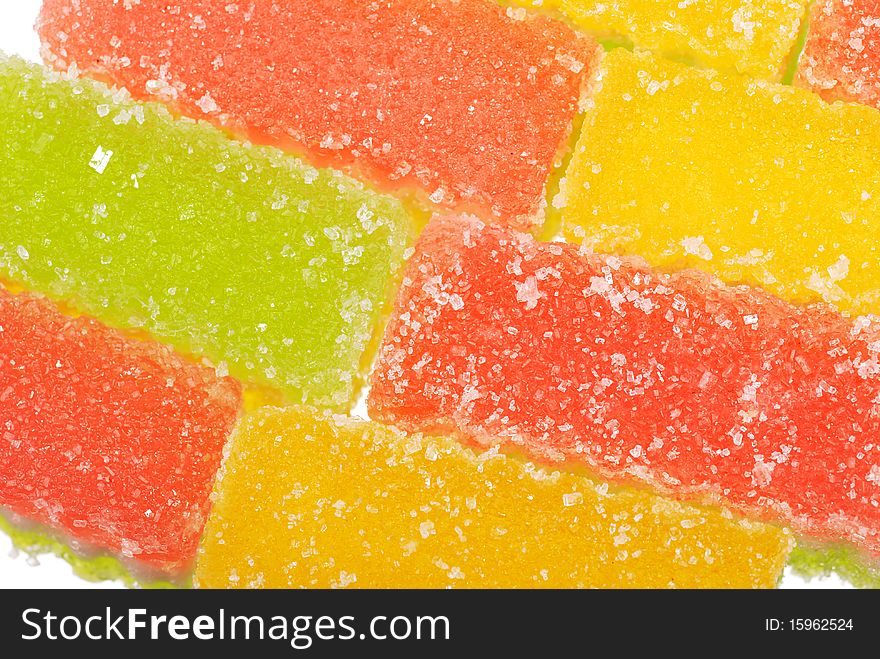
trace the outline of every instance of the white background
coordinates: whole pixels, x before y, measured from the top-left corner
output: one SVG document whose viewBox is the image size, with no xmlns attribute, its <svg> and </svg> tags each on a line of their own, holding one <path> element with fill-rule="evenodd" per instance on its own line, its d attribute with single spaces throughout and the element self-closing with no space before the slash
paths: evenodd
<svg viewBox="0 0 880 659">
<path fill-rule="evenodd" d="M 0 532 L 0 588 L 37 588 L 122 587 L 116 583 L 91 584 L 76 577 L 67 563 L 51 555 L 40 556 L 38 562 L 23 555 L 16 555 L 8 538 Z M 9 54 L 16 54 L 34 61 L 39 61 L 39 44 L 33 28 L 40 4 L 39 0 L 0 0 L 0 49 Z M 803 588 L 808 587 L 833 588 L 847 585 L 835 577 L 813 581 L 808 584 L 787 572 L 782 585 L 787 588 Z"/>
</svg>

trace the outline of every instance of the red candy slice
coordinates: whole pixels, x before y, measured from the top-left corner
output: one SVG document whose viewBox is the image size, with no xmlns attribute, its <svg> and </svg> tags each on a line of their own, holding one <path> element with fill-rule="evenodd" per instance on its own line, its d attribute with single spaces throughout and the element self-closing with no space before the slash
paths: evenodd
<svg viewBox="0 0 880 659">
<path fill-rule="evenodd" d="M 828 100 L 840 100 L 857 101 L 880 108 L 880 3 L 876 0 L 819 0 L 813 7 L 811 14 L 809 36 L 798 66 L 797 83 L 818 93 Z"/>
<path fill-rule="evenodd" d="M 160 344 L 131 339 L 88 318 L 65 316 L 51 302 L 28 295 L 13 295 L 0 286 L 0 507 L 61 533 L 73 543 L 108 551 L 147 567 L 172 574 L 190 568 L 209 509 L 209 497 L 225 441 L 239 414 L 241 394 L 238 383 L 228 378 L 218 378 L 212 369 L 190 363 Z"/>
<path fill-rule="evenodd" d="M 536 242 L 532 238 L 470 219 L 445 219 L 428 226 L 409 265 L 373 379 L 369 403 L 372 417 L 412 430 L 451 431 L 487 444 L 503 437 L 547 456 L 582 461 L 604 477 L 644 482 L 664 492 L 705 501 L 723 501 L 746 513 L 788 524 L 803 534 L 830 540 L 846 539 L 874 553 L 880 552 L 880 332 L 877 321 L 861 318 L 853 323 L 823 307 L 798 308 L 750 287 L 729 287 L 701 273 L 660 274 L 632 260 L 580 252 L 572 245 Z"/>
</svg>

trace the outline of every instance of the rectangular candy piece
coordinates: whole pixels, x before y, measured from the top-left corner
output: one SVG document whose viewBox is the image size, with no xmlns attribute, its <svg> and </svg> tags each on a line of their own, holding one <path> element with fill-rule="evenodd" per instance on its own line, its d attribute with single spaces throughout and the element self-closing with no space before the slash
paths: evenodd
<svg viewBox="0 0 880 659">
<path fill-rule="evenodd" d="M 585 241 L 596 250 L 639 255 L 658 267 L 695 267 L 713 272 L 728 282 L 756 284 L 788 300 L 802 302 L 825 300 L 847 313 L 880 313 L 880 262 L 876 247 L 880 202 L 880 112 L 856 105 L 828 105 L 809 92 L 690 68 L 617 49 L 606 57 L 593 102 L 564 184 L 566 236 L 571 240 Z"/>
<path fill-rule="evenodd" d="M 568 244 L 537 242 L 524 235 L 466 218 L 439 220 L 427 228 L 410 262 L 374 373 L 368 402 L 371 417 L 409 430 L 456 433 L 484 444 L 506 439 L 548 458 L 580 461 L 605 478 L 642 482 L 662 492 L 699 501 L 722 501 L 749 515 L 780 522 L 819 540 L 846 540 L 877 556 L 880 550 L 880 323 L 865 317 L 853 324 L 825 306 L 799 308 L 750 287 L 728 287 L 700 271 L 662 274 L 634 260 L 590 253 Z"/>
<path fill-rule="evenodd" d="M 604 41 L 623 43 L 656 52 L 670 58 L 733 73 L 737 72 L 758 78 L 776 81 L 780 79 L 796 46 L 802 25 L 807 13 L 808 0 L 652 0 L 521 0 L 513 0 L 512 4 L 561 12 L 571 23 Z"/>
<path fill-rule="evenodd" d="M 102 0 L 46 0 L 38 26 L 47 60 L 63 70 L 72 64 L 93 75 L 112 80 L 140 97 L 159 96 L 187 114 L 247 133 L 254 140 L 303 150 L 319 161 L 349 166 L 390 189 L 415 189 L 437 204 L 475 209 L 523 227 L 540 222 L 546 182 L 566 145 L 584 81 L 599 54 L 597 45 L 560 22 L 541 16 L 514 18 L 487 0 L 384 0 L 377 2 L 325 0 L 291 3 L 231 3 L 226 0 L 149 3 L 109 3 Z"/>
<path fill-rule="evenodd" d="M 408 588 L 484 587 L 775 587 L 792 543 L 787 530 L 732 518 L 729 514 L 670 501 L 645 492 L 618 490 L 572 473 L 548 472 L 493 450 L 479 455 L 450 439 L 406 436 L 380 425 L 301 409 L 264 408 L 244 420 L 231 440 L 230 453 L 220 475 L 196 570 L 196 584 L 207 588 L 350 587 Z"/>
<path fill-rule="evenodd" d="M 41 292 L 70 300 L 76 307 L 114 326 L 142 328 L 188 353 L 205 356 L 240 379 L 276 386 L 296 398 L 336 406 L 351 400 L 363 354 L 387 300 L 409 238 L 409 221 L 399 201 L 365 190 L 362 185 L 331 170 L 318 170 L 276 150 L 230 141 L 209 124 L 173 120 L 162 106 L 134 104 L 97 82 L 70 79 L 11 57 L 0 59 L 0 212 L 0 273 Z"/>
<path fill-rule="evenodd" d="M 212 369 L 188 361 L 164 345 L 130 338 L 89 318 L 64 315 L 52 302 L 27 294 L 13 294 L 0 286 L 0 509 L 64 536 L 73 546 L 114 554 L 134 566 L 174 574 L 191 567 L 210 506 L 210 494 L 225 442 L 237 419 L 241 403 L 240 385 L 232 379 L 218 377 Z"/>
<path fill-rule="evenodd" d="M 839 100 L 856 101 L 880 108 L 880 3 L 876 0 L 821 0 L 813 6 L 807 42 L 798 64 L 796 83 L 813 90 L 827 100 Z"/>
</svg>

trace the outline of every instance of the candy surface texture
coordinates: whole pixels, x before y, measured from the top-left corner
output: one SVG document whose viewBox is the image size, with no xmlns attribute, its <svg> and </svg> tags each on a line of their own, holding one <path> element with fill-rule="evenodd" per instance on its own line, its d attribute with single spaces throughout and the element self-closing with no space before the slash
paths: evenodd
<svg viewBox="0 0 880 659">
<path fill-rule="evenodd" d="M 200 587 L 671 587 L 773 587 L 790 548 L 790 535 L 774 527 L 735 519 L 721 513 L 669 501 L 647 493 L 615 491 L 579 475 L 543 471 L 527 463 L 492 452 L 478 456 L 452 440 L 403 435 L 379 425 L 294 409 L 264 408 L 245 419 L 233 438 L 199 556 L 196 577 Z"/>
<path fill-rule="evenodd" d="M 813 90 L 828 100 L 856 101 L 880 108 L 880 3 L 875 0 L 820 0 L 813 6 L 807 43 L 798 64 L 797 83 Z"/>
</svg>

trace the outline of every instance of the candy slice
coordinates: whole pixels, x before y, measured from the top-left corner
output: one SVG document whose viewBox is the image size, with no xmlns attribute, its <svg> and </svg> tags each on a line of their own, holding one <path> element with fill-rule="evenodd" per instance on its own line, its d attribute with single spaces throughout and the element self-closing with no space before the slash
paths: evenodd
<svg viewBox="0 0 880 659">
<path fill-rule="evenodd" d="M 829 577 L 833 572 L 856 588 L 880 589 L 880 562 L 868 560 L 858 552 L 847 546 L 813 546 L 799 542 L 797 547 L 791 553 L 788 564 L 794 573 L 805 579 Z"/>
<path fill-rule="evenodd" d="M 804 51 L 799 62 L 796 80 L 798 84 L 809 88 L 830 100 L 852 100 L 880 108 L 880 4 L 875 0 L 821 0 L 813 6 L 808 37 Z"/>
<path fill-rule="evenodd" d="M 266 408 L 246 418 L 235 434 L 216 490 L 215 501 L 198 559 L 195 582 L 202 587 L 672 587 L 773 587 L 778 580 L 792 541 L 787 532 L 775 527 L 734 519 L 727 513 L 672 502 L 644 492 L 615 490 L 573 473 L 548 472 L 494 451 L 479 455 L 449 439 L 405 436 L 380 425 L 298 409 Z"/>
<path fill-rule="evenodd" d="M 798 308 L 749 287 L 728 287 L 700 272 L 661 274 L 630 259 L 587 253 L 569 244 L 536 242 L 524 235 L 467 219 L 438 221 L 426 230 L 408 267 L 374 375 L 369 400 L 371 416 L 409 430 L 457 433 L 486 444 L 505 438 L 549 458 L 579 460 L 604 477 L 643 482 L 661 491 L 700 501 L 721 501 L 762 519 L 779 521 L 820 540 L 846 540 L 876 555 L 880 551 L 880 323 L 866 317 L 853 324 L 824 307 Z"/>
<path fill-rule="evenodd" d="M 828 105 L 804 90 L 720 75 L 617 50 L 609 54 L 599 75 L 601 80 L 565 181 L 566 203 L 563 213 L 567 236 L 603 251 L 637 254 L 662 267 L 696 267 L 711 271 L 727 281 L 756 284 L 793 302 L 825 300 L 850 313 L 880 312 L 880 260 L 875 246 L 880 204 L 880 112 L 863 106 Z"/>
<path fill-rule="evenodd" d="M 191 567 L 209 508 L 213 478 L 220 465 L 224 444 L 237 418 L 241 399 L 240 386 L 233 379 L 217 377 L 213 369 L 191 363 L 160 344 L 129 338 L 89 318 L 64 316 L 52 302 L 26 294 L 15 295 L 0 287 L 0 507 L 14 518 L 40 524 L 86 550 L 106 551 L 143 568 L 174 574 Z"/>
<path fill-rule="evenodd" d="M 74 575 L 83 580 L 95 583 L 99 582 L 116 581 L 130 588 L 167 589 L 190 587 L 192 583 L 191 570 L 173 574 L 162 574 L 138 564 L 125 557 L 120 558 L 103 551 L 98 551 L 93 547 L 85 548 L 82 544 L 65 537 L 63 532 L 55 532 L 45 527 L 0 509 L 0 533 L 9 537 L 13 548 L 12 556 L 23 553 L 29 566 L 39 564 L 41 555 L 53 554 L 67 563 Z"/>
<path fill-rule="evenodd" d="M 601 40 L 631 45 L 655 51 L 668 57 L 722 70 L 743 73 L 762 79 L 779 80 L 796 45 L 801 27 L 806 15 L 807 0 L 730 0 L 705 1 L 657 0 L 649 2 L 637 0 L 513 0 L 512 4 L 538 9 L 559 11 L 576 26 L 589 32 Z"/>
<path fill-rule="evenodd" d="M 391 189 L 418 187 L 436 203 L 474 208 L 522 226 L 539 221 L 545 185 L 569 133 L 583 83 L 598 53 L 596 44 L 557 21 L 535 16 L 516 20 L 487 0 L 385 0 L 378 2 L 316 0 L 300 3 L 230 3 L 225 0 L 193 0 L 186 3 L 109 3 L 102 0 L 51 0 L 44 2 L 39 28 L 47 60 L 63 70 L 70 64 L 124 86 L 140 97 L 158 95 L 183 111 L 247 133 L 255 140 L 303 149 L 320 161 L 351 166 Z"/>
<path fill-rule="evenodd" d="M 261 382 L 283 389 L 295 398 L 340 406 L 353 396 L 360 361 L 384 306 L 408 240 L 408 219 L 398 201 L 368 191 L 356 182 L 330 170 L 318 170 L 280 152 L 230 141 L 209 125 L 173 120 L 160 106 L 132 104 L 97 82 L 66 79 L 18 59 L 0 59 L 0 218 L 0 272 L 41 292 L 70 299 L 77 307 L 115 326 L 142 328 L 188 353 L 207 357 L 242 380 Z"/>
</svg>

